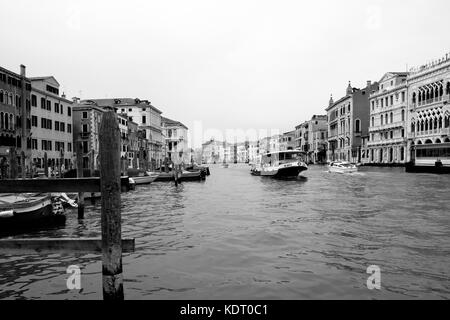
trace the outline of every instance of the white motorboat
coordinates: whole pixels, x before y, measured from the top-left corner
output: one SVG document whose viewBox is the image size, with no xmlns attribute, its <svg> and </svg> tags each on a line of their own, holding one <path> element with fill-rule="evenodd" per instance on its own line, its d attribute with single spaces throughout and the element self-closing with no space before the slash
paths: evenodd
<svg viewBox="0 0 450 320">
<path fill-rule="evenodd" d="M 251 172 L 252 175 L 261 176 L 268 176 L 277 178 L 296 177 L 303 171 L 307 170 L 308 168 L 307 164 L 303 160 L 302 158 L 305 153 L 303 151 L 295 150 L 289 150 L 285 151 L 280 151 L 268 153 L 260 156 L 256 159 L 256 163 L 252 165 Z"/>
<path fill-rule="evenodd" d="M 331 162 L 328 167 L 329 168 L 329 172 L 345 174 L 343 173 L 354 173 L 358 171 L 358 167 L 356 165 L 349 162 L 343 161 L 338 161 L 334 162 Z"/>
<path fill-rule="evenodd" d="M 159 175 L 158 173 L 150 172 L 146 172 L 144 173 L 140 174 L 142 175 L 132 177 L 132 178 L 134 181 L 135 185 L 150 184 L 155 181 L 158 177 Z"/>
</svg>

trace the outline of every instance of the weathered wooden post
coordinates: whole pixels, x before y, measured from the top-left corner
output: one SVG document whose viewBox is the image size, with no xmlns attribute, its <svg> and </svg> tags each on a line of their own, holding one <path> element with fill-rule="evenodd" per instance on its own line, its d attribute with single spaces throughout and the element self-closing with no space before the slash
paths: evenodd
<svg viewBox="0 0 450 320">
<path fill-rule="evenodd" d="M 48 172 L 48 157 L 46 151 L 44 154 L 44 173 L 46 177 L 49 177 Z"/>
<path fill-rule="evenodd" d="M 121 204 L 121 168 L 120 145 L 120 133 L 116 114 L 112 109 L 103 114 L 100 129 L 100 139 L 99 143 L 100 151 L 100 169 L 101 191 L 102 195 L 101 200 L 102 207 L 101 212 L 102 244 L 102 251 L 103 265 L 102 269 L 103 279 L 103 296 L 105 300 L 124 300 L 122 265 L 121 219 L 121 214 L 120 210 Z"/>
<path fill-rule="evenodd" d="M 17 161 L 16 150 L 15 148 L 11 148 L 10 155 L 10 178 L 13 179 L 17 179 Z"/>
<path fill-rule="evenodd" d="M 77 158 L 76 160 L 77 164 L 77 178 L 81 178 L 84 176 L 83 171 L 83 163 L 82 150 L 81 143 L 77 142 L 76 146 L 77 146 L 76 154 Z M 79 191 L 78 196 L 78 219 L 84 219 L 84 193 Z"/>
<path fill-rule="evenodd" d="M 26 179 L 26 173 L 25 162 L 26 156 L 25 158 L 25 153 L 23 150 L 21 153 L 21 167 L 22 175 L 22 179 Z"/>
</svg>

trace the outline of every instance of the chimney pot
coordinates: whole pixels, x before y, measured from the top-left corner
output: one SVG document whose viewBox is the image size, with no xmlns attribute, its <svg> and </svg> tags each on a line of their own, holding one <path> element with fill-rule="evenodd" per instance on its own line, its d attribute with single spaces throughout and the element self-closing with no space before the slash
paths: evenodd
<svg viewBox="0 0 450 320">
<path fill-rule="evenodd" d="M 26 76 L 26 66 L 22 64 L 20 66 L 20 75 L 24 77 Z"/>
</svg>

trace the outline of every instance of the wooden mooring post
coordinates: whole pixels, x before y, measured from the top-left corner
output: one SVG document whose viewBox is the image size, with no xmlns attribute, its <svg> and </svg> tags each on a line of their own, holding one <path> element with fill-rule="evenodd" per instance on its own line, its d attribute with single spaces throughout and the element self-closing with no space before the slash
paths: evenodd
<svg viewBox="0 0 450 320">
<path fill-rule="evenodd" d="M 104 300 L 124 300 L 123 281 L 122 258 L 121 223 L 121 214 L 120 210 L 121 202 L 121 168 L 120 145 L 120 133 L 116 114 L 112 109 L 103 114 L 100 129 L 100 164 L 101 190 L 102 196 L 101 201 L 102 205 L 101 214 L 102 242 L 102 256 L 103 294 Z"/>
<path fill-rule="evenodd" d="M 47 177 L 49 177 L 48 170 L 48 157 L 46 151 L 44 154 L 44 175 Z"/>
<path fill-rule="evenodd" d="M 76 158 L 77 168 L 77 178 L 81 178 L 84 176 L 83 169 L 83 162 L 82 149 L 81 142 L 77 142 Z M 84 211 L 85 207 L 84 200 L 84 193 L 79 191 L 78 196 L 78 219 L 84 219 Z"/>
</svg>

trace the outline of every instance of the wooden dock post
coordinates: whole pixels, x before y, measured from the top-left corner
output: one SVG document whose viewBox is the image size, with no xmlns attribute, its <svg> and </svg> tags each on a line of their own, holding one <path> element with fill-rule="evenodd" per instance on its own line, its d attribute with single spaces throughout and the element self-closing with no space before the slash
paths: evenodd
<svg viewBox="0 0 450 320">
<path fill-rule="evenodd" d="M 83 162 L 82 151 L 81 142 L 78 141 L 76 145 L 77 147 L 76 153 L 77 171 L 77 178 L 82 178 L 84 174 L 83 173 Z M 84 219 L 84 205 L 85 207 L 84 200 L 84 193 L 79 191 L 78 196 L 78 219 Z"/>
<path fill-rule="evenodd" d="M 48 172 L 48 157 L 46 151 L 44 154 L 44 175 L 47 177 L 49 177 Z"/>
<path fill-rule="evenodd" d="M 10 178 L 12 179 L 16 179 L 17 177 L 17 159 L 16 152 L 15 148 L 11 148 L 10 153 Z"/>
<path fill-rule="evenodd" d="M 26 179 L 26 173 L 25 162 L 26 158 L 25 153 L 23 150 L 21 153 L 21 165 L 22 179 Z"/>
<path fill-rule="evenodd" d="M 120 207 L 121 205 L 121 167 L 120 144 L 120 132 L 116 115 L 112 109 L 103 113 L 100 129 L 100 169 L 101 191 L 102 195 L 101 200 L 102 205 L 101 214 L 102 242 L 102 254 L 103 294 L 104 300 L 124 300 L 122 265 L 121 217 Z"/>
</svg>

